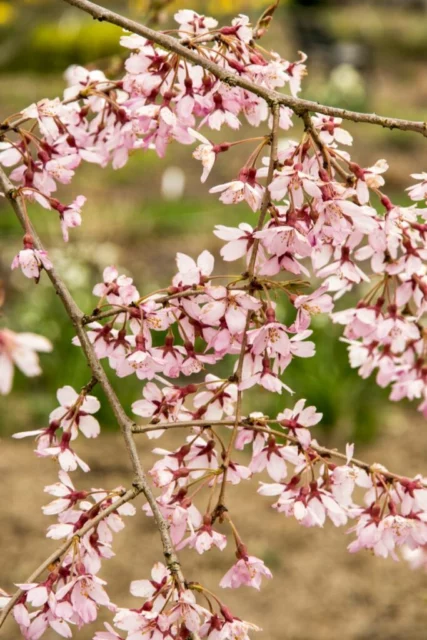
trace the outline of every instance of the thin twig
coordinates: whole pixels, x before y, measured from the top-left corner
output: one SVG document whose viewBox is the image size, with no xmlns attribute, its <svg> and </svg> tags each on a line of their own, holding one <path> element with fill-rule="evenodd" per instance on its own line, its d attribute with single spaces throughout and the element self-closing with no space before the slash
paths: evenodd
<svg viewBox="0 0 427 640">
<path fill-rule="evenodd" d="M 138 425 L 132 428 L 133 434 L 142 434 L 158 430 L 165 430 L 196 427 L 202 428 L 206 428 L 218 426 L 234 426 L 235 422 L 234 415 L 229 418 L 220 420 L 196 420 L 182 421 L 171 423 L 158 423 L 154 425 L 142 426 Z M 335 449 L 330 449 L 314 443 L 309 444 L 309 448 L 322 455 L 339 459 L 365 470 L 369 473 L 376 472 L 392 480 L 401 480 L 407 477 L 389 471 L 375 464 L 370 464 L 356 458 L 350 458 L 345 454 Z M 250 418 L 241 419 L 238 426 L 248 430 L 275 435 L 284 438 L 289 441 L 300 446 L 299 439 L 285 432 L 273 429 L 253 422 Z M 281 425 L 281 421 L 269 419 L 263 419 L 263 423 L 267 425 L 274 424 Z"/>
<path fill-rule="evenodd" d="M 201 295 L 207 295 L 203 287 L 198 288 L 193 288 L 178 292 L 174 292 L 157 298 L 152 295 L 144 297 L 144 303 L 150 300 L 164 305 L 172 300 L 191 297 Z M 107 319 L 122 313 L 130 312 L 132 309 L 136 310 L 136 306 L 130 306 L 127 310 L 123 309 L 112 309 L 89 315 L 85 315 L 82 320 L 82 324 L 85 325 L 103 319 Z M 249 289 L 250 285 L 246 284 L 246 285 L 243 284 L 235 287 L 229 287 L 227 291 L 243 291 Z"/>
</svg>

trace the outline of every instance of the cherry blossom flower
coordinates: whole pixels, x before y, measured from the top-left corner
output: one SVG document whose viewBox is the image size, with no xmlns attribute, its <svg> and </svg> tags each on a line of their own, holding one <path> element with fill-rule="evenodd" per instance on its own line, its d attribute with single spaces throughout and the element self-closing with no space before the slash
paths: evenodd
<svg viewBox="0 0 427 640">
<path fill-rule="evenodd" d="M 237 386 L 234 384 L 227 384 L 222 392 L 220 388 L 224 386 L 222 381 L 212 374 L 207 374 L 205 379 L 207 383 L 205 391 L 202 391 L 195 395 L 193 402 L 194 406 L 198 409 L 206 405 L 207 409 L 202 416 L 207 420 L 220 420 L 224 415 L 229 416 L 233 415 L 235 410 L 235 403 L 237 399 Z"/>
<path fill-rule="evenodd" d="M 267 350 L 273 355 L 277 354 L 285 357 L 289 355 L 290 351 L 290 341 L 287 332 L 286 327 L 280 323 L 272 321 L 265 325 L 259 329 L 248 331 L 248 341 L 254 354 L 259 355 L 263 353 Z"/>
<path fill-rule="evenodd" d="M 16 164 L 21 160 L 22 156 L 19 149 L 14 146 L 8 142 L 0 141 L 0 164 L 6 167 L 10 167 Z"/>
<path fill-rule="evenodd" d="M 360 204 L 367 204 L 369 200 L 369 189 L 378 189 L 384 185 L 385 183 L 384 179 L 381 174 L 388 170 L 388 164 L 384 159 L 380 159 L 371 167 L 363 169 L 360 166 L 353 162 L 350 163 L 350 168 L 357 178 L 356 189 L 357 196 Z"/>
<path fill-rule="evenodd" d="M 301 444 L 306 448 L 311 443 L 311 436 L 309 428 L 319 423 L 323 416 L 323 414 L 316 412 L 315 406 L 305 407 L 306 400 L 300 399 L 296 404 L 293 410 L 287 409 L 282 413 L 278 414 L 277 419 L 281 424 L 295 434 Z"/>
<path fill-rule="evenodd" d="M 181 421 L 192 414 L 182 406 L 185 398 L 185 393 L 174 387 L 164 387 L 160 390 L 154 382 L 148 382 L 143 389 L 143 395 L 144 399 L 135 401 L 132 405 L 132 411 L 137 415 L 147 418 L 153 418 L 170 422 Z M 149 438 L 159 438 L 164 432 L 163 430 L 152 431 L 147 433 Z"/>
<path fill-rule="evenodd" d="M 240 640 L 249 640 L 249 636 L 248 633 L 252 631 L 260 631 L 261 629 L 255 625 L 233 617 L 234 616 L 223 605 L 221 608 L 221 613 L 225 618 L 221 618 L 215 614 L 208 619 L 202 626 L 200 630 L 202 637 L 206 637 L 211 640 L 226 640 L 229 638 L 237 638 Z"/>
<path fill-rule="evenodd" d="M 79 429 L 87 438 L 94 438 L 98 436 L 100 432 L 100 426 L 98 422 L 92 414 L 97 412 L 100 408 L 100 404 L 97 398 L 93 396 L 84 394 L 78 394 L 72 387 L 68 385 L 57 390 L 57 398 L 61 406 L 51 412 L 49 418 L 50 422 L 58 422 L 64 430 L 70 430 L 72 440 L 77 437 Z"/>
<path fill-rule="evenodd" d="M 259 384 L 269 391 L 281 394 L 283 388 L 292 394 L 292 389 L 285 384 L 271 368 L 269 357 L 253 356 L 249 354 L 244 358 L 243 365 L 242 380 L 239 385 L 239 390 L 244 390 L 250 388 L 255 384 Z"/>
<path fill-rule="evenodd" d="M 170 572 L 162 563 L 158 562 L 154 566 L 151 573 L 151 580 L 137 580 L 132 582 L 130 586 L 130 591 L 132 595 L 148 599 L 152 598 L 160 592 L 167 583 L 170 583 L 171 579 Z"/>
<path fill-rule="evenodd" d="M 248 16 L 241 14 L 237 18 L 232 19 L 232 27 L 224 27 L 219 31 L 227 35 L 234 31 L 234 34 L 238 39 L 247 44 L 252 40 L 253 36 L 253 31 L 250 25 L 250 21 Z"/>
<path fill-rule="evenodd" d="M 58 133 L 58 127 L 54 119 L 62 113 L 65 110 L 58 97 L 53 100 L 44 99 L 36 103 L 32 104 L 21 112 L 23 117 L 37 119 L 41 130 L 44 135 L 48 136 L 56 137 Z"/>
<path fill-rule="evenodd" d="M 12 269 L 20 268 L 26 277 L 34 279 L 36 283 L 39 281 L 42 269 L 49 270 L 52 268 L 52 264 L 47 256 L 46 251 L 41 251 L 31 248 L 26 248 L 18 253 L 13 260 L 11 266 Z"/>
<path fill-rule="evenodd" d="M 406 189 L 410 198 L 415 201 L 419 201 L 427 199 L 427 175 L 426 171 L 421 173 L 415 173 L 410 176 L 416 180 L 420 181 L 419 184 L 414 185 Z"/>
<path fill-rule="evenodd" d="M 289 84 L 291 92 L 293 96 L 297 96 L 301 88 L 301 83 L 302 79 L 307 73 L 306 69 L 306 65 L 304 63 L 308 57 L 303 52 L 299 52 L 300 56 L 300 60 L 293 62 L 287 62 L 283 65 L 289 78 Z"/>
<path fill-rule="evenodd" d="M 179 35 L 185 38 L 189 33 L 193 35 L 202 35 L 215 28 L 219 23 L 213 18 L 200 15 L 194 11 L 186 9 L 182 9 L 173 15 L 175 20 L 180 26 L 180 30 Z"/>
<path fill-rule="evenodd" d="M 272 578 L 272 575 L 270 571 L 260 559 L 253 556 L 246 556 L 239 559 L 237 563 L 225 574 L 220 583 L 220 586 L 224 588 L 239 588 L 241 585 L 250 586 L 258 590 L 260 589 L 262 578 Z"/>
<path fill-rule="evenodd" d="M 328 285 L 322 285 L 320 288 L 308 295 L 302 295 L 295 297 L 293 304 L 298 311 L 295 326 L 300 331 L 305 330 L 310 324 L 311 320 L 311 316 L 321 313 L 330 313 L 332 310 L 334 305 L 331 296 L 326 293 L 328 290 Z"/>
<path fill-rule="evenodd" d="M 345 130 L 341 128 L 342 120 L 341 118 L 328 117 L 320 115 L 316 115 L 311 119 L 314 126 L 319 132 L 319 137 L 322 142 L 327 145 L 331 145 L 335 141 L 341 144 L 350 145 L 352 144 L 353 140 L 352 136 Z"/>
<path fill-rule="evenodd" d="M 320 198 L 322 193 L 314 178 L 310 175 L 305 173 L 301 164 L 297 164 L 292 167 L 285 166 L 277 174 L 269 186 L 270 193 L 272 198 L 277 201 L 281 201 L 288 193 L 291 195 L 294 205 L 299 208 L 303 205 L 304 199 L 304 193 L 315 198 Z"/>
<path fill-rule="evenodd" d="M 59 470 L 59 482 L 45 487 L 44 491 L 58 498 L 42 508 L 44 515 L 51 515 L 58 514 L 70 508 L 79 500 L 86 498 L 89 492 L 77 492 L 68 474 L 65 471 Z"/>
<path fill-rule="evenodd" d="M 68 229 L 80 226 L 82 221 L 81 214 L 81 210 L 86 201 L 86 196 L 79 195 L 71 205 L 65 207 L 57 201 L 54 205 L 51 201 L 52 206 L 57 209 L 60 215 L 60 220 L 63 237 L 65 242 L 68 242 L 69 238 Z"/>
<path fill-rule="evenodd" d="M 70 433 L 63 433 L 61 440 L 58 444 L 44 448 L 38 447 L 37 452 L 40 457 L 52 457 L 57 459 L 62 470 L 66 472 L 75 471 L 79 466 L 85 473 L 90 470 L 89 466 L 77 455 L 70 445 Z M 25 435 L 32 435 L 34 432 L 25 432 Z M 15 437 L 22 437 L 22 434 L 15 434 Z"/>
<path fill-rule="evenodd" d="M 217 225 L 215 228 L 214 234 L 221 239 L 228 242 L 222 247 L 220 252 L 222 257 L 225 261 L 233 261 L 243 256 L 248 253 L 254 242 L 253 229 L 248 223 L 240 223 L 238 228 L 228 227 L 221 225 Z"/>
<path fill-rule="evenodd" d="M 238 180 L 233 181 L 216 186 L 210 189 L 210 193 L 221 193 L 220 200 L 225 204 L 235 204 L 245 200 L 250 207 L 254 212 L 258 211 L 261 205 L 263 194 L 263 188 L 255 181 L 255 177 L 248 171 L 242 171 Z"/>
<path fill-rule="evenodd" d="M 93 294 L 102 298 L 106 298 L 111 304 L 126 305 L 136 301 L 139 297 L 138 291 L 133 284 L 133 279 L 123 275 L 119 275 L 115 266 L 105 267 L 103 274 L 104 282 L 96 285 L 93 290 Z"/>
<path fill-rule="evenodd" d="M 60 600 L 69 593 L 70 602 L 73 611 L 76 615 L 78 620 L 83 624 L 88 624 L 97 619 L 98 605 L 104 606 L 108 606 L 110 602 L 109 598 L 103 586 L 107 583 L 96 576 L 88 574 L 84 574 L 74 578 L 58 590 L 56 597 Z"/>
<path fill-rule="evenodd" d="M 227 328 L 232 335 L 243 333 L 246 324 L 249 311 L 257 311 L 261 306 L 258 300 L 244 291 L 236 289 L 232 291 L 224 287 L 214 286 L 216 287 L 208 286 L 204 289 L 212 300 L 205 305 L 198 316 L 201 321 L 214 326 L 221 323 L 223 328 Z"/>
<path fill-rule="evenodd" d="M 193 531 L 190 536 L 181 542 L 178 546 L 178 548 L 182 548 L 186 546 L 193 548 L 200 554 L 201 554 L 209 550 L 214 546 L 222 551 L 225 547 L 227 543 L 227 537 L 224 535 L 214 531 L 210 523 L 210 518 L 205 516 L 203 525 L 197 531 Z"/>
<path fill-rule="evenodd" d="M 188 129 L 192 136 L 202 143 L 197 147 L 193 153 L 194 158 L 202 162 L 203 170 L 201 178 L 201 182 L 204 183 L 208 177 L 212 169 L 216 159 L 216 157 L 219 153 L 227 151 L 230 146 L 226 143 L 219 145 L 214 145 L 206 138 L 198 132 L 192 129 Z"/>
<path fill-rule="evenodd" d="M 265 446 L 257 452 L 254 448 L 254 454 L 250 464 L 250 469 L 253 473 L 262 471 L 265 468 L 270 477 L 276 482 L 279 482 L 285 478 L 287 474 L 286 460 L 290 460 L 294 465 L 298 459 L 294 457 L 296 453 L 294 448 L 287 446 L 283 446 L 277 445 L 274 436 L 270 436 Z"/>
</svg>

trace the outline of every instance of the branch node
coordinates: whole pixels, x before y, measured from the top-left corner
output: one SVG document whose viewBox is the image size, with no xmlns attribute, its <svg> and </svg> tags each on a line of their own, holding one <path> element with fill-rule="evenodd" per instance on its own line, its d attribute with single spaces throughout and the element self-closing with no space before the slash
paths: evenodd
<svg viewBox="0 0 427 640">
<path fill-rule="evenodd" d="M 133 481 L 131 486 L 139 492 L 143 491 L 144 489 L 144 484 L 141 479 L 136 476 Z"/>
<path fill-rule="evenodd" d="M 217 518 L 221 524 L 222 523 L 224 519 L 224 514 L 228 512 L 228 508 L 223 504 L 222 503 L 218 503 L 214 510 L 212 514 L 212 524 L 214 523 Z"/>
<path fill-rule="evenodd" d="M 233 87 L 237 86 L 237 79 L 232 76 L 228 76 L 224 78 L 223 77 L 223 81 L 231 87 Z"/>
</svg>

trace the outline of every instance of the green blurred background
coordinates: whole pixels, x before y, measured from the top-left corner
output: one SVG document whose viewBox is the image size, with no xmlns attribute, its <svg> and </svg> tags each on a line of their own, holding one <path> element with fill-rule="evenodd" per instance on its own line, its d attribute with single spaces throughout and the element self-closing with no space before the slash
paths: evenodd
<svg viewBox="0 0 427 640">
<path fill-rule="evenodd" d="M 163 161 L 150 152 L 135 154 L 125 168 L 118 171 L 83 165 L 66 191 L 65 202 L 82 193 L 88 197 L 82 227 L 72 232 L 68 246 L 63 244 L 56 215 L 33 206 L 32 216 L 52 257 L 84 310 L 90 312 L 95 301 L 90 292 L 106 265 L 115 264 L 133 277 L 142 294 L 166 285 L 174 271 L 174 255 L 179 250 L 195 256 L 205 247 L 218 256 L 220 242 L 210 233 L 215 224 L 237 224 L 243 220 L 254 221 L 253 214 L 243 206 L 231 209 L 224 206 L 200 184 L 200 165 L 191 158 L 191 148 L 171 145 Z M 264 44 L 295 60 L 298 49 L 310 54 L 303 95 L 326 103 L 414 119 L 426 118 L 427 90 L 425 75 L 427 16 L 425 2 L 282 1 Z M 62 75 L 68 64 L 81 63 L 113 71 L 120 70 L 119 29 L 109 24 L 100 24 L 59 0 L 0 0 L 0 120 L 41 98 L 60 95 L 64 85 Z M 1 427 L 3 434 L 45 423 L 48 412 L 55 406 L 54 389 L 68 383 L 77 388 L 88 382 L 88 370 L 71 343 L 72 329 L 46 277 L 36 286 L 8 267 L 20 247 L 22 232 L 4 202 L 0 201 L 0 265 L 7 296 L 0 322 L 16 330 L 40 332 L 54 342 L 54 353 L 42 357 L 43 376 L 30 380 L 17 373 L 11 396 L 0 399 L 1 414 L 11 416 Z M 302 397 L 306 397 L 325 414 L 324 429 L 330 432 L 339 425 L 341 438 L 370 441 L 384 422 L 384 413 L 395 409 L 386 402 L 387 393 L 379 389 L 372 378 L 365 382 L 349 369 L 345 345 L 337 341 L 341 330 L 317 316 L 313 323 L 318 352 L 314 359 L 294 362 L 286 373 L 286 382 Z M 385 156 L 389 160 L 388 189 L 393 198 L 404 203 L 403 188 L 410 184 L 409 173 L 424 169 L 425 141 L 420 135 L 386 131 L 365 125 L 348 126 L 356 138 L 354 157 L 365 167 Z M 202 13 L 212 14 L 223 22 L 242 11 L 255 19 L 268 4 L 259 0 L 196 0 L 190 6 L 180 0 L 171 4 L 157 16 L 161 28 L 169 27 L 174 10 L 187 5 Z M 211 173 L 208 186 L 224 182 L 243 164 L 239 146 Z M 103 4 L 142 21 L 150 10 L 146 0 L 109 1 Z M 142 383 L 132 377 L 114 382 L 127 408 L 140 394 Z M 293 402 L 289 397 L 272 398 L 260 392 L 250 408 L 274 412 Z M 114 423 L 104 403 L 101 417 L 106 428 Z M 233 134 L 224 129 L 217 139 L 231 139 Z M 289 134 L 296 137 L 301 133 L 298 123 Z M 414 409 L 407 407 L 408 418 Z"/>
</svg>

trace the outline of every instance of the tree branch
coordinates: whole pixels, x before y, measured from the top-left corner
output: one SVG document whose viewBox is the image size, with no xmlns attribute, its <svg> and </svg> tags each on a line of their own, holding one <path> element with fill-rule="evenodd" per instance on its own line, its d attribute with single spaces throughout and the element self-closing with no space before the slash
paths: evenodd
<svg viewBox="0 0 427 640">
<path fill-rule="evenodd" d="M 377 125 L 390 129 L 418 132 L 427 138 L 427 122 L 415 121 L 381 116 L 373 113 L 369 114 L 323 105 L 313 101 L 298 98 L 261 87 L 247 79 L 225 70 L 217 64 L 201 56 L 196 52 L 190 49 L 191 43 L 186 46 L 173 37 L 156 31 L 87 0 L 63 0 L 69 4 L 84 11 L 98 21 L 105 21 L 142 36 L 164 48 L 211 72 L 216 78 L 231 86 L 238 86 L 264 99 L 271 105 L 275 103 L 289 107 L 301 118 L 306 111 L 320 113 L 324 115 L 342 118 L 350 121 Z"/>
<path fill-rule="evenodd" d="M 68 289 L 53 267 L 46 272 L 52 283 L 75 328 L 88 364 L 94 377 L 100 384 L 114 413 L 116 420 L 120 427 L 135 477 L 133 485 L 144 494 L 151 508 L 161 539 L 165 560 L 179 587 L 184 588 L 185 582 L 175 550 L 169 534 L 169 526 L 159 508 L 154 495 L 149 485 L 141 464 L 132 432 L 133 422 L 126 414 L 96 354 L 83 326 L 84 315 L 77 305 Z M 38 250 L 44 250 L 40 239 L 25 214 L 22 198 L 1 167 L 0 168 L 0 186 L 3 190 L 24 230 L 30 228 L 34 246 Z"/>
<path fill-rule="evenodd" d="M 233 426 L 235 423 L 234 415 L 229 418 L 220 420 L 197 420 L 181 421 L 173 423 L 160 423 L 144 426 L 138 425 L 134 426 L 132 430 L 134 434 L 142 434 L 158 430 L 165 430 L 196 427 L 206 428 L 218 426 Z M 380 468 L 376 463 L 370 464 L 356 458 L 348 458 L 347 455 L 335 449 L 327 448 L 317 444 L 312 444 L 308 447 L 321 455 L 324 455 L 345 461 L 370 473 L 376 472 L 391 480 L 401 480 L 407 477 L 389 471 L 384 468 Z M 252 421 L 250 417 L 242 420 L 237 425 L 245 429 L 278 436 L 287 440 L 295 444 L 300 445 L 299 441 L 296 437 L 289 434 Z M 269 419 L 263 419 L 263 422 L 267 425 L 273 424 L 280 425 L 281 421 Z M 427 486 L 427 483 L 422 482 L 423 486 Z"/>
</svg>

